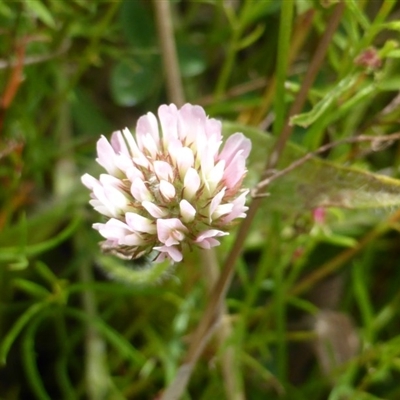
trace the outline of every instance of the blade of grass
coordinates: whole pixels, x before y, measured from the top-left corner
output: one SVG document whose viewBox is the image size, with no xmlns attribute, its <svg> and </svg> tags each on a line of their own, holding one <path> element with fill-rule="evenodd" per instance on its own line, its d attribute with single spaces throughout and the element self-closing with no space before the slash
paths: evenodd
<svg viewBox="0 0 400 400">
<path fill-rule="evenodd" d="M 29 325 L 23 338 L 23 346 L 22 344 L 24 366 L 26 374 L 32 390 L 36 398 L 40 400 L 51 400 L 51 398 L 47 392 L 44 386 L 42 377 L 38 369 L 36 358 L 35 343 L 35 338 L 37 330 L 40 324 L 44 318 L 48 316 L 48 312 L 44 312 L 40 315 L 37 315 L 33 322 Z"/>
<path fill-rule="evenodd" d="M 21 316 L 14 324 L 11 329 L 4 338 L 1 344 L 0 349 L 0 360 L 1 364 L 5 364 L 8 353 L 12 345 L 15 341 L 24 328 L 31 320 L 34 316 L 38 314 L 44 309 L 49 306 L 49 301 L 43 301 L 34 304 L 25 311 Z"/>
</svg>

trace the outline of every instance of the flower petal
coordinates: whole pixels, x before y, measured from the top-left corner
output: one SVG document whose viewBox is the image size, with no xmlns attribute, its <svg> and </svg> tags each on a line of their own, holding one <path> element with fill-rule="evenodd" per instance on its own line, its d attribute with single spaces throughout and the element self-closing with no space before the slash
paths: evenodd
<svg viewBox="0 0 400 400">
<path fill-rule="evenodd" d="M 118 168 L 115 165 L 114 161 L 116 154 L 110 143 L 108 141 L 103 135 L 97 142 L 97 153 L 98 157 L 96 160 L 109 174 L 113 175 L 117 175 L 119 172 Z"/>
<path fill-rule="evenodd" d="M 219 205 L 220 205 L 223 198 L 225 194 L 226 189 L 224 187 L 222 190 L 215 195 L 210 204 L 209 207 L 208 215 L 209 219 L 209 223 L 213 222 L 212 221 L 212 216 L 216 210 Z"/>
<path fill-rule="evenodd" d="M 161 105 L 158 110 L 159 119 L 163 135 L 164 143 L 169 143 L 173 139 L 178 139 L 177 124 L 177 116 L 178 112 L 177 107 L 173 104 L 168 105 Z"/>
<path fill-rule="evenodd" d="M 245 205 L 246 197 L 250 190 L 246 190 L 239 196 L 234 200 L 232 201 L 233 207 L 232 211 L 227 215 L 222 218 L 223 222 L 224 223 L 228 223 L 237 218 L 242 218 L 246 217 L 246 216 L 245 212 L 249 209 Z"/>
<path fill-rule="evenodd" d="M 157 225 L 157 233 L 159 241 L 163 243 L 167 246 L 170 246 L 178 244 L 185 238 L 185 234 L 189 231 L 178 218 L 172 218 L 168 219 L 157 219 L 156 223 Z"/>
<path fill-rule="evenodd" d="M 157 146 L 160 138 L 157 119 L 154 114 L 149 112 L 144 116 L 140 117 L 137 122 L 136 129 L 136 135 L 139 148 L 143 151 L 143 149 L 147 147 L 147 146 L 151 137 L 153 143 Z"/>
<path fill-rule="evenodd" d="M 218 158 L 219 160 L 224 159 L 228 166 L 232 160 L 237 153 L 241 152 L 242 157 L 245 159 L 247 158 L 251 150 L 251 141 L 247 138 L 241 133 L 235 133 L 228 138 Z"/>
<path fill-rule="evenodd" d="M 137 201 L 142 202 L 147 200 L 148 201 L 152 201 L 153 197 L 149 190 L 142 179 L 138 178 L 135 178 L 132 183 L 130 190 L 132 195 Z"/>
<path fill-rule="evenodd" d="M 171 165 L 164 161 L 155 160 L 153 165 L 154 167 L 154 171 L 159 180 L 165 180 L 171 182 L 173 179 L 173 171 Z"/>
<path fill-rule="evenodd" d="M 110 142 L 112 147 L 114 150 L 116 154 L 123 154 L 127 156 L 129 156 L 129 151 L 121 131 L 117 131 L 112 134 Z"/>
<path fill-rule="evenodd" d="M 161 180 L 159 186 L 161 195 L 167 200 L 170 200 L 174 198 L 176 194 L 175 188 L 171 183 L 164 180 Z"/>
<path fill-rule="evenodd" d="M 133 232 L 137 231 L 152 234 L 156 233 L 157 229 L 155 225 L 156 224 L 153 224 L 151 220 L 136 213 L 128 212 L 125 216 L 127 225 L 128 225 Z"/>
<path fill-rule="evenodd" d="M 182 199 L 179 204 L 180 208 L 180 214 L 181 216 L 183 221 L 187 223 L 193 221 L 195 217 L 196 213 L 196 209 L 187 201 L 188 200 Z"/>
<path fill-rule="evenodd" d="M 214 238 L 217 237 L 228 235 L 230 233 L 219 230 L 213 229 L 208 230 L 204 231 L 196 238 L 195 243 L 200 247 L 207 249 L 214 247 L 220 244 L 218 240 Z"/>
<path fill-rule="evenodd" d="M 114 218 L 112 218 L 106 222 L 108 223 L 103 224 L 101 223 L 93 224 L 93 228 L 99 231 L 102 236 L 107 239 L 116 241 L 119 243 L 127 234 L 131 232 L 130 228 L 126 224 L 121 221 Z"/>
<path fill-rule="evenodd" d="M 183 197 L 188 200 L 191 200 L 195 195 L 199 188 L 201 183 L 199 174 L 197 172 L 194 168 L 189 168 L 186 173 L 184 180 L 184 188 Z"/>
<path fill-rule="evenodd" d="M 167 211 L 154 204 L 153 202 L 148 201 L 144 201 L 143 200 L 142 205 L 149 213 L 152 217 L 157 218 L 162 218 L 166 216 L 167 215 Z"/>
<path fill-rule="evenodd" d="M 183 256 L 181 252 L 177 247 L 173 246 L 157 246 L 159 247 L 154 247 L 154 250 L 158 250 L 161 254 L 156 258 L 155 262 L 160 262 L 164 260 L 166 259 L 164 258 L 169 258 L 175 262 L 180 262 L 183 258 Z"/>
<path fill-rule="evenodd" d="M 186 173 L 188 169 L 194 166 L 194 156 L 193 152 L 190 148 L 186 147 L 182 147 L 177 151 L 176 156 L 176 164 L 178 168 L 179 174 L 181 178 L 185 177 Z"/>
</svg>

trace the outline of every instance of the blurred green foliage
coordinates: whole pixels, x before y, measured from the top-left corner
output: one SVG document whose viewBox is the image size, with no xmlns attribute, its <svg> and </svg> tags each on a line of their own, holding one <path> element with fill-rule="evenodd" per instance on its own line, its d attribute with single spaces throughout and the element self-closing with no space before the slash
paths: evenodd
<svg viewBox="0 0 400 400">
<path fill-rule="evenodd" d="M 153 3 L 143 0 L 25 0 L 0 2 L 0 362 L 0 399 L 154 399 L 173 380 L 209 298 L 210 276 L 199 251 L 185 255 L 185 261 L 154 284 L 130 284 L 111 279 L 98 251 L 99 234 L 90 227 L 99 218 L 87 204 L 89 195 L 79 180 L 84 172 L 99 172 L 94 160 L 96 139 L 126 126 L 134 128 L 137 117 L 169 101 Z M 321 160 L 311 161 L 268 188 L 269 193 L 250 232 L 226 301 L 229 336 L 209 343 L 195 370 L 183 399 L 193 399 L 395 399 L 400 397 L 399 297 L 400 293 L 397 181 L 375 177 L 372 172 L 398 178 L 399 144 L 378 148 L 355 140 L 328 150 Z M 226 129 L 239 127 L 253 139 L 255 149 L 249 168 L 249 185 L 255 186 L 274 138 L 264 131 L 278 133 L 320 48 L 327 50 L 301 112 L 292 118 L 294 144 L 288 146 L 279 168 L 328 142 L 365 135 L 381 136 L 400 132 L 399 5 L 393 0 L 347 0 L 337 28 L 330 42 L 319 44 L 341 2 L 325 0 L 268 1 L 250 0 L 170 1 L 179 64 L 186 100 L 204 106 L 209 115 L 233 121 Z M 359 206 L 363 198 L 372 209 L 352 210 L 328 207 L 319 222 L 314 209 L 320 206 Z M 234 232 L 217 250 L 217 260 L 222 263 L 233 242 Z"/>
</svg>

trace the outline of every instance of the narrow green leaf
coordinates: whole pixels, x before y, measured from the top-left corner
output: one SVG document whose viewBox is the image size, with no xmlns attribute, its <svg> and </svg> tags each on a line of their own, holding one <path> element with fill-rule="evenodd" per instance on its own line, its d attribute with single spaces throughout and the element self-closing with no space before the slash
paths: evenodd
<svg viewBox="0 0 400 400">
<path fill-rule="evenodd" d="M 391 92 L 400 90 L 400 76 L 396 76 L 384 80 L 377 85 L 378 89 L 384 91 L 391 91 Z"/>
<path fill-rule="evenodd" d="M 400 58 L 400 49 L 395 49 L 397 50 L 393 50 L 387 53 L 386 56 L 388 58 Z"/>
<path fill-rule="evenodd" d="M 261 37 L 265 30 L 265 25 L 258 24 L 251 32 L 240 41 L 237 47 L 237 51 L 245 48 L 251 45 Z"/>
<path fill-rule="evenodd" d="M 14 279 L 13 281 L 13 285 L 19 289 L 32 296 L 40 299 L 44 299 L 50 295 L 50 293 L 47 289 L 40 285 L 34 282 L 23 279 Z"/>
<path fill-rule="evenodd" d="M 54 19 L 51 13 L 46 7 L 41 0 L 30 0 L 23 3 L 46 25 L 51 28 L 55 28 L 56 24 Z"/>
<path fill-rule="evenodd" d="M 46 311 L 32 322 L 27 329 L 23 339 L 23 344 L 24 366 L 28 380 L 32 389 L 35 394 L 37 399 L 42 400 L 51 400 L 51 398 L 48 394 L 44 386 L 41 375 L 39 371 L 36 359 L 35 342 L 35 336 L 40 323 L 46 315 Z"/>
<path fill-rule="evenodd" d="M 51 269 L 43 262 L 38 260 L 35 264 L 35 268 L 38 272 L 41 277 L 46 280 L 49 284 L 53 284 L 58 281 L 58 279 Z"/>
<path fill-rule="evenodd" d="M 84 323 L 93 323 L 101 334 L 115 347 L 115 349 L 119 351 L 121 355 L 124 359 L 128 359 L 132 361 L 138 365 L 143 365 L 146 361 L 146 357 L 132 346 L 126 338 L 116 331 L 110 326 L 98 318 L 90 318 L 89 320 L 87 314 L 83 312 L 76 309 L 70 308 L 66 308 L 65 311 L 66 314 L 74 318 L 79 320 Z"/>
<path fill-rule="evenodd" d="M 357 80 L 357 75 L 352 75 L 346 77 L 340 82 L 320 101 L 313 107 L 311 111 L 293 116 L 290 120 L 290 123 L 294 125 L 298 125 L 303 127 L 307 127 L 315 121 L 344 93 L 350 88 L 352 87 Z"/>
<path fill-rule="evenodd" d="M 346 3 L 347 8 L 351 11 L 352 14 L 361 26 L 366 30 L 369 28 L 371 24 L 362 9 L 362 7 L 358 1 L 354 0 L 347 0 Z"/>
<path fill-rule="evenodd" d="M 22 330 L 34 316 L 40 312 L 50 304 L 46 301 L 42 301 L 44 302 L 36 303 L 28 308 L 14 324 L 11 329 L 5 337 L 2 342 L 0 348 L 0 362 L 4 365 L 6 362 L 7 355 L 12 345 Z"/>
<path fill-rule="evenodd" d="M 18 247 L 11 247 L 1 248 L 0 257 L 0 261 L 7 262 L 11 262 L 14 260 L 18 259 L 18 255 L 22 252 L 27 256 L 34 256 L 42 253 L 51 249 L 55 247 L 61 243 L 69 237 L 75 230 L 78 226 L 80 222 L 80 217 L 76 217 L 63 231 L 53 238 L 38 244 L 29 245 L 22 249 Z"/>
<path fill-rule="evenodd" d="M 381 30 L 386 29 L 400 31 L 400 20 L 396 20 L 388 22 L 387 22 L 380 25 Z"/>
</svg>

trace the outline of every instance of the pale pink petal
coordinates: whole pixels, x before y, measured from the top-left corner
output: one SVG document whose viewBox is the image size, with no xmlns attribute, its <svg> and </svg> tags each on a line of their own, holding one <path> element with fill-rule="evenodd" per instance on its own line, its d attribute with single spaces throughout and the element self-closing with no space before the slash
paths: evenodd
<svg viewBox="0 0 400 400">
<path fill-rule="evenodd" d="M 97 143 L 97 153 L 98 157 L 96 160 L 109 174 L 113 175 L 117 175 L 119 172 L 118 168 L 115 166 L 114 159 L 116 155 L 114 150 L 111 145 L 105 137 L 101 136 Z"/>
<path fill-rule="evenodd" d="M 127 225 L 134 231 L 142 232 L 152 234 L 156 233 L 157 229 L 155 225 L 154 223 L 153 225 L 152 220 L 151 220 L 136 213 L 128 212 L 125 215 Z"/>
<path fill-rule="evenodd" d="M 93 193 L 94 197 L 98 200 L 101 205 L 102 210 L 108 210 L 105 212 L 101 213 L 108 216 L 117 217 L 119 216 L 119 209 L 116 205 L 113 200 L 112 195 L 110 195 L 109 191 L 107 196 L 105 189 L 99 184 L 93 188 Z M 97 210 L 99 205 L 97 202 L 95 206 L 93 207 Z M 93 200 L 91 200 L 91 204 L 93 204 Z M 117 193 L 117 197 L 119 197 L 118 195 Z"/>
<path fill-rule="evenodd" d="M 246 216 L 245 212 L 249 209 L 245 205 L 246 197 L 250 190 L 246 190 L 232 202 L 233 206 L 231 213 L 223 217 L 223 223 L 228 223 L 237 218 L 242 218 L 246 217 Z"/>
<path fill-rule="evenodd" d="M 219 205 L 212 214 L 210 218 L 214 221 L 221 217 L 221 216 L 232 212 L 233 208 L 233 204 L 231 203 L 227 203 L 225 204 Z"/>
<path fill-rule="evenodd" d="M 178 152 L 177 150 L 176 159 L 176 164 L 178 168 L 181 179 L 184 178 L 188 169 L 194 166 L 194 156 L 193 152 L 190 148 L 186 147 L 181 147 Z"/>
<path fill-rule="evenodd" d="M 143 140 L 149 136 L 153 139 L 153 143 L 157 145 L 159 144 L 160 135 L 159 134 L 158 123 L 157 119 L 154 114 L 149 112 L 144 116 L 140 117 L 137 122 L 136 129 L 136 135 L 139 148 L 142 150 L 146 147 L 146 142 L 147 141 Z"/>
<path fill-rule="evenodd" d="M 93 224 L 93 228 L 99 231 L 101 235 L 109 241 L 116 244 L 120 245 L 131 246 L 140 246 L 145 243 L 143 239 L 138 232 L 132 232 L 129 226 L 119 220 L 112 218 L 105 224 Z"/>
<path fill-rule="evenodd" d="M 204 249 L 209 249 L 220 245 L 220 243 L 217 239 L 213 238 L 206 238 L 199 242 L 196 242 L 197 246 Z"/>
<path fill-rule="evenodd" d="M 315 208 L 312 212 L 312 215 L 315 223 L 322 225 L 325 223 L 326 219 L 326 209 L 322 207 L 317 207 L 319 208 Z"/>
<path fill-rule="evenodd" d="M 129 203 L 129 201 L 122 191 L 118 190 L 118 189 L 111 186 L 108 186 L 104 188 L 104 193 L 106 197 L 109 201 L 110 203 L 112 202 L 116 209 L 121 211 L 119 212 L 121 212 L 126 209 Z"/>
<path fill-rule="evenodd" d="M 183 256 L 181 252 L 177 247 L 173 246 L 157 246 L 159 247 L 154 247 L 154 250 L 160 251 L 161 254 L 156 258 L 155 262 L 159 262 L 163 261 L 167 258 L 171 259 L 175 262 L 180 262 L 183 258 Z"/>
<path fill-rule="evenodd" d="M 213 237 L 217 237 L 224 236 L 228 235 L 229 233 L 220 230 L 212 229 L 211 229 L 203 231 L 196 239 L 196 243 L 197 241 L 201 241 L 207 238 Z"/>
<path fill-rule="evenodd" d="M 112 134 L 110 142 L 116 154 L 123 154 L 127 156 L 131 155 L 130 154 L 123 136 L 121 131 L 117 131 Z"/>
<path fill-rule="evenodd" d="M 208 214 L 209 219 L 209 223 L 213 222 L 212 221 L 212 216 L 213 214 L 216 210 L 219 205 L 220 205 L 223 198 L 225 194 L 226 189 L 224 187 L 222 190 L 215 195 L 210 204 Z"/>
<path fill-rule="evenodd" d="M 185 104 L 179 111 L 178 122 L 178 133 L 179 137 L 185 145 L 189 145 L 192 143 L 196 143 L 197 139 L 201 138 L 204 140 L 206 139 L 205 130 L 206 113 L 202 107 L 189 104 Z"/>
<path fill-rule="evenodd" d="M 136 178 L 143 180 L 145 179 L 142 172 L 136 167 L 132 165 L 132 166 L 128 168 L 125 172 L 127 177 L 129 181 L 133 182 Z"/>
<path fill-rule="evenodd" d="M 178 244 L 185 238 L 185 234 L 189 231 L 182 223 L 178 218 L 172 218 L 168 219 L 157 219 L 156 223 L 157 225 L 157 231 L 158 239 L 167 246 L 170 246 Z"/>
<path fill-rule="evenodd" d="M 116 217 L 126 209 L 128 205 L 128 201 L 126 197 L 119 188 L 121 181 L 111 175 L 103 174 L 100 177 L 101 182 L 87 174 L 85 174 L 81 179 L 84 184 L 92 190 L 92 195 L 93 199 L 90 202 L 94 209 L 100 213 L 109 217 Z"/>
<path fill-rule="evenodd" d="M 164 140 L 164 143 L 169 143 L 173 139 L 178 139 L 177 122 L 177 118 L 178 112 L 177 107 L 173 104 L 168 105 L 170 106 L 165 105 L 161 105 L 158 110 L 158 114 Z"/>
<path fill-rule="evenodd" d="M 225 162 L 224 160 L 220 160 L 208 173 L 204 178 L 204 181 L 209 194 L 213 194 L 218 185 L 221 181 L 224 175 L 225 167 Z"/>
<path fill-rule="evenodd" d="M 143 167 L 147 169 L 150 169 L 151 167 L 151 163 L 146 156 L 142 153 L 141 152 L 139 157 L 133 157 L 132 160 L 134 164 L 138 167 Z"/>
<path fill-rule="evenodd" d="M 175 187 L 170 183 L 164 180 L 161 180 L 160 182 L 159 189 L 160 187 L 160 192 L 165 199 L 169 200 L 174 198 L 176 194 Z"/>
<path fill-rule="evenodd" d="M 204 178 L 207 177 L 214 166 L 214 155 L 210 150 L 207 145 L 206 145 L 204 149 L 204 154 L 199 154 L 200 163 L 202 175 L 200 175 Z M 197 149 L 199 153 L 199 148 L 197 148 Z"/>
<path fill-rule="evenodd" d="M 130 246 L 142 246 L 146 244 L 146 241 L 141 237 L 139 233 L 135 232 L 133 232 L 133 233 L 125 235 L 122 240 L 119 241 L 120 246 L 121 245 Z"/>
<path fill-rule="evenodd" d="M 240 153 L 245 160 L 247 158 L 251 150 L 251 145 L 252 147 L 251 141 L 247 138 L 241 133 L 235 133 L 228 138 L 218 158 L 219 160 L 223 159 L 226 161 L 226 165 L 229 165 L 237 153 L 241 152 Z"/>
<path fill-rule="evenodd" d="M 81 177 L 82 184 L 83 183 L 88 189 L 93 190 L 94 186 L 99 184 L 99 182 L 97 179 L 86 173 Z"/>
<path fill-rule="evenodd" d="M 180 208 L 180 214 L 181 216 L 183 221 L 187 223 L 193 221 L 195 217 L 196 213 L 196 209 L 187 201 L 188 200 L 182 199 L 179 204 Z"/>
<path fill-rule="evenodd" d="M 132 195 L 136 200 L 140 202 L 146 201 L 150 201 L 154 200 L 152 195 L 145 184 L 142 179 L 138 178 L 135 178 L 132 183 L 130 190 Z"/>
<path fill-rule="evenodd" d="M 171 182 L 173 179 L 173 171 L 171 165 L 164 161 L 162 161 L 156 160 L 158 161 L 154 161 L 154 171 L 159 180 L 165 180 Z"/>
<path fill-rule="evenodd" d="M 103 215 L 109 217 L 115 217 L 119 216 L 112 204 L 106 204 L 96 199 L 89 200 L 89 204 L 93 207 L 94 210 Z"/>
<path fill-rule="evenodd" d="M 221 138 L 222 140 L 221 130 L 222 132 L 222 126 L 221 122 L 215 119 L 211 118 L 206 120 L 205 128 L 207 133 L 207 137 L 213 141 L 213 142 L 221 144 L 222 143 Z"/>
<path fill-rule="evenodd" d="M 168 253 L 160 251 L 158 251 L 158 249 L 162 247 L 154 247 L 153 250 L 157 250 L 158 252 L 158 254 L 154 260 L 152 261 L 155 263 L 159 263 L 163 262 L 167 259 L 172 261 L 172 260 L 168 254 Z"/>
<path fill-rule="evenodd" d="M 190 200 L 194 197 L 200 186 L 201 182 L 200 177 L 196 170 L 193 168 L 189 168 L 185 176 L 184 181 L 184 188 L 183 197 L 188 200 Z"/>
<path fill-rule="evenodd" d="M 245 159 L 242 155 L 238 153 L 234 157 L 230 163 L 230 164 L 226 166 L 224 174 L 224 181 L 228 189 L 234 188 L 241 183 L 244 177 L 246 172 L 245 165 Z"/>
<path fill-rule="evenodd" d="M 121 192 L 123 186 L 122 181 L 114 176 L 107 174 L 101 174 L 100 177 L 99 181 L 104 188 L 111 186 L 117 189 L 121 189 Z"/>
<path fill-rule="evenodd" d="M 124 128 L 122 132 L 129 149 L 129 151 L 132 157 L 140 157 L 141 153 L 142 154 L 138 147 L 136 142 L 132 134 L 128 128 Z"/>
<path fill-rule="evenodd" d="M 198 246 L 207 249 L 219 245 L 219 241 L 214 238 L 217 237 L 228 235 L 229 233 L 220 230 L 212 229 L 209 230 L 204 231 L 196 238 L 195 242 Z"/>
<path fill-rule="evenodd" d="M 146 134 L 141 137 L 141 143 L 139 143 L 139 146 L 142 151 L 146 156 L 150 156 L 152 159 L 156 159 L 157 154 L 159 150 L 157 143 L 154 139 L 150 134 Z"/>
<path fill-rule="evenodd" d="M 165 210 L 159 207 L 152 202 L 148 201 L 144 201 L 143 200 L 142 205 L 149 213 L 152 217 L 157 218 L 162 218 L 166 216 L 167 214 L 167 210 Z"/>
<path fill-rule="evenodd" d="M 112 218 L 105 224 L 99 223 L 93 224 L 93 228 L 99 231 L 102 236 L 107 239 L 112 240 L 119 242 L 129 233 L 131 233 L 130 228 L 126 224 L 121 221 L 114 218 Z"/>
<path fill-rule="evenodd" d="M 133 162 L 131 156 L 129 156 L 125 154 L 118 154 L 120 155 L 116 156 L 114 162 L 116 166 L 120 171 L 124 172 L 125 175 L 127 175 L 127 171 L 131 169 L 133 166 Z"/>
</svg>

